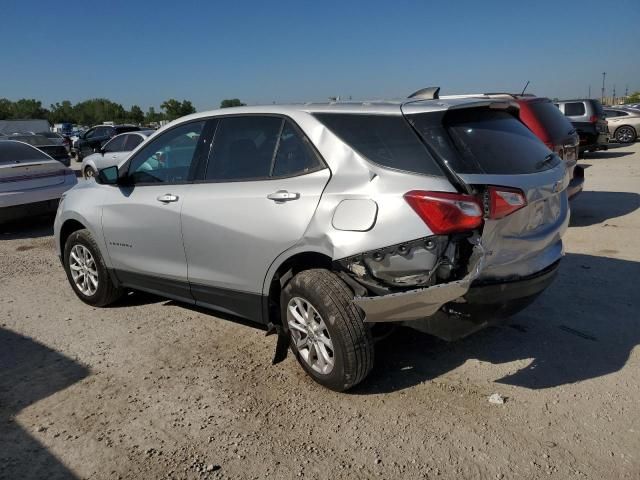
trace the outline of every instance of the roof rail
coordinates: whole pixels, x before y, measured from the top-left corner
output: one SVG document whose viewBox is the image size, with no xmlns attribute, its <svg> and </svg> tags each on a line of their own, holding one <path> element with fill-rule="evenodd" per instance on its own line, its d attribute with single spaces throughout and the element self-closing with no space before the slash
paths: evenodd
<svg viewBox="0 0 640 480">
<path fill-rule="evenodd" d="M 427 87 L 419 90 L 415 92 L 408 96 L 408 98 L 417 100 L 424 99 L 424 100 L 429 99 L 438 99 L 439 95 L 440 87 Z"/>
</svg>

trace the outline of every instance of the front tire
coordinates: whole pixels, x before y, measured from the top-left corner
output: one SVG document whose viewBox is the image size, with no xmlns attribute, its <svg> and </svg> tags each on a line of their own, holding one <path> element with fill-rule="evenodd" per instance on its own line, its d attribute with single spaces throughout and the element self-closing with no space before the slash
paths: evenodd
<svg viewBox="0 0 640 480">
<path fill-rule="evenodd" d="M 374 344 L 370 329 L 364 322 L 364 315 L 353 302 L 353 294 L 346 284 L 334 273 L 323 269 L 312 269 L 297 274 L 284 288 L 281 295 L 282 322 L 289 331 L 291 349 L 304 370 L 317 382 L 333 391 L 345 391 L 362 381 L 372 369 L 374 358 Z"/>
<path fill-rule="evenodd" d="M 621 126 L 615 131 L 614 136 L 616 140 L 620 143 L 632 143 L 636 140 L 637 134 L 634 128 L 630 126 Z"/>
<path fill-rule="evenodd" d="M 87 229 L 81 229 L 72 233 L 67 240 L 64 247 L 63 261 L 68 280 L 77 296 L 84 302 L 93 306 L 104 307 L 118 300 L 124 291 L 113 283 L 95 240 Z"/>
</svg>

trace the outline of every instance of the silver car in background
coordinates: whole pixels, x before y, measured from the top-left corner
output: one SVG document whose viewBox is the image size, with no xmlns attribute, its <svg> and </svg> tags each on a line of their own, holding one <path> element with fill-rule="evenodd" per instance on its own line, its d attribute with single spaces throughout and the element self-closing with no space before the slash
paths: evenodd
<svg viewBox="0 0 640 480">
<path fill-rule="evenodd" d="M 90 305 L 105 306 L 117 301 L 126 289 L 142 290 L 256 322 L 279 336 L 274 363 L 284 358 L 289 347 L 307 373 L 320 384 L 342 392 L 363 380 L 373 367 L 375 330 L 388 323 L 409 326 L 451 341 L 506 318 L 532 302 L 552 281 L 563 253 L 562 238 L 570 219 L 566 188 L 570 179 L 563 162 L 518 120 L 517 104 L 503 99 L 437 99 L 437 90 L 426 90 L 403 102 L 317 104 L 231 108 L 186 116 L 166 126 L 117 166 L 101 170 L 95 182 L 86 182 L 66 194 L 55 220 L 56 247 L 76 296 Z"/>
<path fill-rule="evenodd" d="M 0 223 L 35 215 L 51 213 L 56 211 L 60 197 L 78 182 L 74 172 L 35 147 L 22 142 L 0 138 Z"/>
<path fill-rule="evenodd" d="M 81 171 L 84 178 L 93 178 L 99 170 L 118 164 L 127 157 L 129 153 L 155 132 L 155 130 L 145 130 L 141 131 L 131 132 L 121 134 L 114 137 L 96 152 L 84 158 L 81 165 Z"/>
<path fill-rule="evenodd" d="M 605 107 L 604 112 L 608 122 L 609 133 L 613 139 L 620 143 L 631 143 L 635 142 L 640 131 L 640 111 L 630 109 Z"/>
</svg>

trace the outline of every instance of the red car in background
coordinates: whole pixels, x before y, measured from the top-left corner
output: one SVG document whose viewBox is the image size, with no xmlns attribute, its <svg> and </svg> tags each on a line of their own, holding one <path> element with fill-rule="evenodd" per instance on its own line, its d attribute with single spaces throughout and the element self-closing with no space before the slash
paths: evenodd
<svg viewBox="0 0 640 480">
<path fill-rule="evenodd" d="M 565 160 L 567 167 L 571 172 L 571 181 L 568 188 L 569 199 L 573 197 L 582 191 L 584 183 L 584 168 L 577 165 L 580 141 L 576 130 L 571 123 L 548 98 L 525 95 L 512 95 L 512 98 L 520 105 L 520 118 L 530 130 L 552 150 Z"/>
</svg>

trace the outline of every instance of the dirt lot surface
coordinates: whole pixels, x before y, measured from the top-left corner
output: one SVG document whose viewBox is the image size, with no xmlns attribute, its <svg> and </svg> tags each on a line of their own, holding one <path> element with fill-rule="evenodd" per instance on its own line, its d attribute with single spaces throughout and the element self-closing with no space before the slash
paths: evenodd
<svg viewBox="0 0 640 480">
<path fill-rule="evenodd" d="M 133 294 L 114 308 L 94 309 L 80 302 L 73 294 L 54 252 L 51 220 L 32 221 L 2 229 L 0 242 L 0 479 L 108 478 L 558 478 L 640 478 L 640 452 L 640 144 L 587 155 L 586 191 L 575 200 L 561 271 L 554 285 L 506 327 L 489 329 L 452 345 L 409 330 L 400 330 L 378 345 L 375 369 L 365 384 L 346 394 L 336 394 L 313 384 L 291 356 L 279 366 L 270 366 L 275 340 L 256 329 L 148 295 Z M 507 398 L 505 404 L 491 404 L 487 398 L 495 392 Z"/>
</svg>

